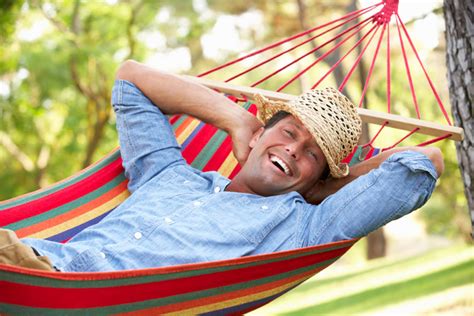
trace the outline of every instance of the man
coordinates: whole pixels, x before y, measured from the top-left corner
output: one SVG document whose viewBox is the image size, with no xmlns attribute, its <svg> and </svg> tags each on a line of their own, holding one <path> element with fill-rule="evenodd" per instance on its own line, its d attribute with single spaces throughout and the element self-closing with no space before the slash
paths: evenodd
<svg viewBox="0 0 474 316">
<path fill-rule="evenodd" d="M 385 152 L 350 169 L 340 161 L 354 148 L 360 133 L 360 120 L 351 102 L 334 89 L 307 92 L 291 103 L 272 102 L 256 95 L 260 118 L 267 123 L 265 127 L 253 116 L 218 93 L 170 74 L 163 73 L 129 60 L 120 67 L 113 92 L 112 103 L 116 116 L 124 168 L 129 182 L 130 197 L 99 223 L 84 230 L 65 244 L 26 238 L 22 241 L 43 258 L 47 256 L 59 271 L 105 271 L 144 268 L 223 259 L 295 248 L 360 237 L 394 219 L 404 215 L 423 205 L 432 193 L 437 177 L 444 171 L 440 150 L 432 148 L 401 148 Z M 165 114 L 188 113 L 227 132 L 232 136 L 235 155 L 243 166 L 241 172 L 231 181 L 215 172 L 202 172 L 186 165 Z M 320 180 L 329 171 L 331 178 Z"/>
</svg>

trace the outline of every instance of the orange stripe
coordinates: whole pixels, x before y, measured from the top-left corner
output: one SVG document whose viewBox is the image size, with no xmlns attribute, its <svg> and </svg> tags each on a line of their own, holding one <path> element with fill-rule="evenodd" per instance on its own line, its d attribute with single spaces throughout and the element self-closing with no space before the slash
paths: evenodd
<svg viewBox="0 0 474 316">
<path fill-rule="evenodd" d="M 191 117 L 187 117 L 175 131 L 176 138 L 177 137 L 182 133 L 182 131 L 195 119 Z"/>
<path fill-rule="evenodd" d="M 126 313 L 123 315 L 147 315 L 154 314 L 173 313 L 197 307 L 205 307 L 206 305 L 210 305 L 230 300 L 234 300 L 238 298 L 253 295 L 286 285 L 290 286 L 297 281 L 302 282 L 326 267 L 318 267 L 318 268 L 295 275 L 291 277 L 257 286 L 227 293 L 213 296 L 205 298 L 201 298 L 189 301 L 159 307 L 155 307 L 148 309 Z M 249 300 L 245 302 L 240 302 L 243 304 L 248 302 Z M 228 307 L 227 305 L 222 308 Z"/>
<path fill-rule="evenodd" d="M 92 210 L 114 198 L 127 189 L 128 180 L 125 180 L 111 190 L 102 195 L 97 198 L 74 209 L 70 210 L 63 214 L 54 217 L 50 219 L 21 229 L 16 232 L 19 238 L 22 238 L 63 223 L 69 220 L 86 213 L 91 210 Z"/>
</svg>

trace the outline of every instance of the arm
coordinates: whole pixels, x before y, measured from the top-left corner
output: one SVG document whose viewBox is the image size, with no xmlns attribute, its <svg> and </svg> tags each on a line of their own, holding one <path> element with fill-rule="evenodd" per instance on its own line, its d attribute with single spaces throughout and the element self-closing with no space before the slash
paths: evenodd
<svg viewBox="0 0 474 316">
<path fill-rule="evenodd" d="M 429 158 L 433 164 L 439 177 L 444 172 L 444 165 L 442 153 L 437 147 L 402 147 L 398 148 L 394 148 L 383 152 L 374 157 L 350 167 L 350 174 L 346 177 L 337 179 L 335 178 L 329 178 L 326 180 L 321 180 L 310 190 L 305 195 L 306 201 L 313 204 L 319 204 L 327 197 L 332 194 L 333 194 L 346 185 L 361 176 L 366 174 L 372 170 L 379 167 L 385 160 L 396 152 L 407 151 L 407 150 L 419 152 L 423 154 Z"/>
<path fill-rule="evenodd" d="M 418 151 L 400 149 L 382 162 L 378 167 L 344 186 L 335 193 L 329 196 L 317 205 L 302 203 L 304 210 L 301 228 L 303 245 L 313 245 L 338 240 L 359 238 L 400 217 L 404 216 L 421 207 L 427 202 L 435 188 L 438 173 L 432 160 L 426 155 Z"/>
<path fill-rule="evenodd" d="M 234 153 L 241 164 L 246 160 L 249 150 L 248 144 L 254 132 L 259 129 L 262 125 L 255 117 L 244 109 L 236 105 L 223 95 L 205 87 L 184 79 L 178 76 L 156 70 L 145 65 L 132 61 L 127 61 L 120 67 L 115 78 L 129 81 L 139 88 L 152 102 L 158 106 L 163 113 L 168 114 L 188 114 L 225 131 L 230 134 L 234 144 Z"/>
</svg>

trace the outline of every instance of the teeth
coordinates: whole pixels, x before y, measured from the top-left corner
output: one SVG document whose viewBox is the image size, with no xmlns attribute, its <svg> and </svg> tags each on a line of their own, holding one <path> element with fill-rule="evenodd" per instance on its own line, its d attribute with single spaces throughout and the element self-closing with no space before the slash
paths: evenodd
<svg viewBox="0 0 474 316">
<path fill-rule="evenodd" d="M 270 158 L 271 161 L 274 162 L 278 163 L 283 169 L 286 175 L 289 175 L 290 173 L 289 167 L 279 158 L 277 157 L 272 155 Z"/>
</svg>

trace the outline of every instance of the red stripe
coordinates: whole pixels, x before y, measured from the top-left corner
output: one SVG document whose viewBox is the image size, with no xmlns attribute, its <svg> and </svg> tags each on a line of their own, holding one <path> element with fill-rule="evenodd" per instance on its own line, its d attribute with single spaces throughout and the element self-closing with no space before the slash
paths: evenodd
<svg viewBox="0 0 474 316">
<path fill-rule="evenodd" d="M 174 115 L 169 119 L 170 125 L 173 125 L 181 116 L 179 113 L 178 115 Z"/>
<path fill-rule="evenodd" d="M 236 166 L 229 176 L 229 179 L 232 179 L 240 172 L 241 168 L 241 167 L 238 163 Z"/>
<path fill-rule="evenodd" d="M 226 137 L 222 143 L 214 154 L 202 170 L 202 171 L 206 172 L 207 171 L 217 171 L 222 164 L 228 156 L 232 150 L 232 141 L 230 137 L 226 135 Z"/>
<path fill-rule="evenodd" d="M 219 169 L 219 168 L 232 151 L 232 144 L 233 146 L 232 139 L 228 135 L 216 152 L 209 161 L 204 167 L 202 171 L 215 171 Z M 255 116 L 257 111 L 257 108 L 255 104 L 251 104 L 247 111 Z M 240 169 L 240 167 L 238 170 L 234 169 L 230 176 L 231 179 Z"/>
<path fill-rule="evenodd" d="M 349 162 L 353 159 L 352 158 L 357 151 L 359 147 L 360 146 L 356 146 L 352 152 L 345 158 L 340 162 L 345 163 L 351 163 Z"/>
<path fill-rule="evenodd" d="M 230 172 L 229 179 L 232 179 L 240 172 L 241 168 L 241 167 L 238 163 L 231 173 Z M 249 112 L 255 116 L 256 116 L 257 112 L 257 108 L 255 104 L 251 104 L 248 109 L 248 113 Z"/>
<path fill-rule="evenodd" d="M 186 161 L 191 165 L 192 162 L 201 151 L 202 149 L 208 142 L 217 131 L 217 128 L 209 124 L 205 124 L 203 128 L 196 134 L 194 138 L 186 147 L 183 151 L 182 154 Z"/>
<path fill-rule="evenodd" d="M 371 158 L 375 149 L 376 148 L 372 147 L 371 148 L 367 154 L 364 158 L 364 160 L 367 160 Z"/>
<path fill-rule="evenodd" d="M 66 187 L 61 190 L 32 201 L 1 211 L 0 226 L 5 226 L 10 224 L 42 213 L 63 205 L 83 196 L 99 188 L 123 172 L 122 160 L 119 156 L 118 158 L 106 166 L 82 180 L 76 183 Z"/>
<path fill-rule="evenodd" d="M 109 306 L 139 302 L 187 293 L 195 292 L 254 280 L 287 272 L 338 257 L 345 253 L 350 247 L 330 251 L 286 260 L 233 270 L 157 282 L 110 287 L 84 288 L 52 288 L 0 281 L 0 295 L 3 303 L 42 308 L 89 308 Z"/>
</svg>

